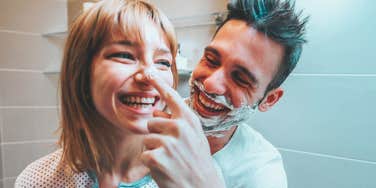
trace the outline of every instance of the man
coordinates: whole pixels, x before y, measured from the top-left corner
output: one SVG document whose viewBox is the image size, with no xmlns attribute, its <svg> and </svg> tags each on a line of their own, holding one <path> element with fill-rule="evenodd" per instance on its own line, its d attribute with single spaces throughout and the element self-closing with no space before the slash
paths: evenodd
<svg viewBox="0 0 376 188">
<path fill-rule="evenodd" d="M 149 155 L 149 162 L 152 157 L 159 170 L 159 174 L 169 174 L 162 179 L 174 179 L 172 170 L 178 177 L 179 171 L 188 174 L 189 169 L 194 169 L 193 177 L 189 177 L 192 182 L 207 175 L 209 181 L 221 181 L 215 178 L 222 175 L 227 187 L 286 188 L 287 184 L 286 176 L 280 154 L 274 147 L 258 133 L 250 127 L 253 123 L 249 120 L 255 110 L 265 112 L 272 108 L 280 99 L 283 95 L 283 90 L 280 86 L 295 67 L 302 51 L 302 46 L 305 42 L 304 34 L 307 18 L 301 19 L 299 13 L 294 13 L 294 4 L 289 1 L 271 0 L 238 0 L 228 4 L 228 17 L 217 30 L 211 42 L 205 49 L 204 55 L 191 75 L 191 93 L 189 104 L 199 118 L 208 140 L 210 147 L 210 151 L 220 169 L 218 174 L 213 174 L 213 167 L 208 165 L 207 150 L 195 149 L 205 147 L 205 143 L 196 141 L 192 145 L 193 135 L 198 135 L 196 139 L 200 140 L 200 134 L 195 125 L 190 131 L 182 130 L 190 124 L 197 124 L 196 119 L 190 114 L 184 117 L 181 112 L 173 113 L 179 107 L 185 109 L 175 96 L 174 102 L 167 102 L 169 106 L 174 106 L 172 115 L 159 115 L 159 117 L 168 117 L 175 120 L 175 124 L 170 122 L 168 128 L 163 128 L 165 132 L 178 132 L 175 136 L 176 140 L 169 142 L 167 138 L 160 145 L 147 149 L 154 149 L 163 145 L 167 148 L 182 148 L 178 155 L 173 152 L 166 153 L 164 158 L 159 152 L 158 157 Z M 203 187 L 210 186 L 210 184 L 195 184 L 194 187 Z M 182 139 L 184 134 L 191 135 L 190 139 Z M 160 133 L 164 131 L 154 129 L 154 133 Z M 156 123 L 151 123 L 151 133 Z M 188 176 L 182 175 L 178 178 L 183 179 Z M 201 172 L 197 166 L 203 166 Z M 175 161 L 186 161 L 179 164 Z M 171 93 L 167 92 L 167 96 L 171 97 Z M 166 184 L 161 184 L 168 187 L 173 187 Z M 204 166 L 202 161 L 207 161 Z M 187 149 L 190 153 L 184 153 Z M 186 119 L 185 123 L 181 120 Z"/>
</svg>

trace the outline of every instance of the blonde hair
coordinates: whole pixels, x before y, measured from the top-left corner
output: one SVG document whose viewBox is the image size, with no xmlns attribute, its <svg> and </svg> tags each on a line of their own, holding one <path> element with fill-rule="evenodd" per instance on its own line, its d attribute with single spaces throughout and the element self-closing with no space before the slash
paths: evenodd
<svg viewBox="0 0 376 188">
<path fill-rule="evenodd" d="M 90 85 L 91 81 L 91 71 L 93 56 L 100 51 L 106 41 L 110 40 L 113 34 L 120 31 L 125 36 L 131 33 L 141 35 L 145 24 L 152 22 L 156 24 L 162 30 L 165 35 L 173 57 L 176 56 L 177 48 L 175 33 L 172 24 L 162 12 L 152 5 L 142 0 L 105 0 L 95 4 L 94 6 L 80 15 L 71 26 L 64 50 L 64 56 L 62 65 L 60 78 L 61 100 L 61 135 L 59 140 L 59 144 L 63 149 L 63 155 L 62 160 L 72 170 L 76 172 L 81 172 L 91 170 L 99 174 L 105 172 L 111 173 L 114 167 L 114 156 L 116 144 L 115 140 L 116 128 L 105 126 L 108 122 L 102 117 L 96 109 L 92 101 Z M 174 88 L 176 88 L 178 77 L 175 62 L 175 57 L 171 66 L 174 78 Z"/>
</svg>

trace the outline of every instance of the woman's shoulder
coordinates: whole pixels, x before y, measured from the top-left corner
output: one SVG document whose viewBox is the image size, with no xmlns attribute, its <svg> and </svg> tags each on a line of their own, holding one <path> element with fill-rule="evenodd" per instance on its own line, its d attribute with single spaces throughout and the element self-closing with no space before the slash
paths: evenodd
<svg viewBox="0 0 376 188">
<path fill-rule="evenodd" d="M 35 161 L 27 166 L 16 179 L 15 186 L 16 188 L 21 187 L 75 187 L 80 185 L 84 185 L 83 187 L 89 187 L 85 185 L 92 184 L 92 182 L 88 175 L 84 172 L 80 173 L 74 173 L 68 170 L 67 166 L 61 162 L 62 152 L 61 148 L 58 150 L 43 157 Z"/>
</svg>

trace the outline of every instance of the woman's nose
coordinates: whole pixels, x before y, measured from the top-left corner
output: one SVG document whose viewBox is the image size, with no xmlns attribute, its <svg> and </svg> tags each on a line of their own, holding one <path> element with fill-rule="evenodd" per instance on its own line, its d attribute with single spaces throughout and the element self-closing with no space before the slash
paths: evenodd
<svg viewBox="0 0 376 188">
<path fill-rule="evenodd" d="M 153 71 L 153 67 L 151 67 L 147 66 L 149 67 L 144 67 L 134 75 L 134 78 L 135 82 L 143 86 L 144 87 L 150 88 L 152 87 L 148 81 L 150 76 L 156 72 L 154 69 Z"/>
</svg>

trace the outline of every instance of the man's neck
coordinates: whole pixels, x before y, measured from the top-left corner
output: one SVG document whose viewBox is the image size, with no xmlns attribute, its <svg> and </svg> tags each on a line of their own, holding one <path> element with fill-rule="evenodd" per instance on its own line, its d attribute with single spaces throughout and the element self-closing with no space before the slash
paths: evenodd
<svg viewBox="0 0 376 188">
<path fill-rule="evenodd" d="M 212 155 L 214 154 L 223 148 L 230 140 L 235 132 L 237 128 L 237 126 L 235 126 L 230 129 L 225 131 L 219 132 L 224 136 L 219 137 L 213 136 L 207 136 L 208 141 L 210 146 L 211 153 Z"/>
</svg>

